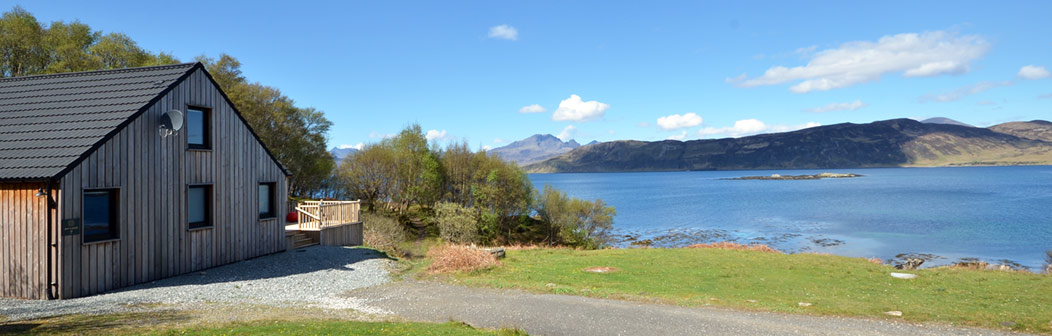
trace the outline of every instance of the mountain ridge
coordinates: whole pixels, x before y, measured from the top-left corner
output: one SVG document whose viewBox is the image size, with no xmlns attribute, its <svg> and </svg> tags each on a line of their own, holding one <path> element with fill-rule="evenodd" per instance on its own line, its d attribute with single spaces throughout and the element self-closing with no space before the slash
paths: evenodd
<svg viewBox="0 0 1052 336">
<path fill-rule="evenodd" d="M 1052 164 L 1052 142 L 1043 140 L 1042 135 L 1052 137 L 1052 122 L 1047 129 L 1042 127 L 1046 121 L 1027 122 L 1010 128 L 1025 137 L 1007 133 L 1001 125 L 985 128 L 939 123 L 924 123 L 910 119 L 892 119 L 863 124 L 844 123 L 810 128 L 791 132 L 755 135 L 748 137 L 683 141 L 671 140 L 649 142 L 630 140 L 612 141 L 579 148 L 553 158 L 525 166 L 526 170 L 533 173 L 714 170 L 780 169 L 822 169 L 878 167 L 974 165 L 979 164 Z"/>
<path fill-rule="evenodd" d="M 536 134 L 524 139 L 516 141 L 504 146 L 489 150 L 488 152 L 496 155 L 505 160 L 513 162 L 522 166 L 542 161 L 565 153 L 582 146 L 579 143 L 572 139 L 564 141 L 550 134 Z"/>
</svg>

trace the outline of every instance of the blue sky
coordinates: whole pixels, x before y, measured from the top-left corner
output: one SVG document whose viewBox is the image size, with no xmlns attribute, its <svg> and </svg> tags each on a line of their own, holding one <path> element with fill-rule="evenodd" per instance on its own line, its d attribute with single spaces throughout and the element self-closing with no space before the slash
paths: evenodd
<svg viewBox="0 0 1052 336">
<path fill-rule="evenodd" d="M 335 123 L 330 136 L 330 146 L 368 144 L 417 121 L 436 141 L 465 140 L 474 147 L 497 147 L 537 133 L 550 133 L 582 141 L 686 139 L 711 138 L 790 130 L 807 126 L 907 117 L 920 118 L 943 116 L 980 126 L 1015 120 L 1052 119 L 1052 23 L 1052 1 L 970 2 L 883 1 L 858 4 L 851 2 L 659 2 L 473 1 L 279 2 L 23 1 L 7 3 L 5 10 L 19 3 L 43 22 L 79 20 L 105 32 L 124 32 L 151 51 L 167 51 L 188 62 L 198 55 L 216 56 L 225 52 L 241 60 L 247 79 L 279 88 L 301 106 L 319 108 Z"/>
</svg>

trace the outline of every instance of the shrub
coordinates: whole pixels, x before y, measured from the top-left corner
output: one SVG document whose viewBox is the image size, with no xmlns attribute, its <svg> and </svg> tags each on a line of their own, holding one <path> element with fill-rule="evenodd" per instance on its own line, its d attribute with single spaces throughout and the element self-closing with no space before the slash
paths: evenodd
<svg viewBox="0 0 1052 336">
<path fill-rule="evenodd" d="M 770 253 L 776 253 L 781 254 L 781 252 L 763 244 L 750 244 L 748 245 L 731 242 L 715 242 L 717 243 L 703 244 L 695 244 L 686 247 L 689 248 L 713 248 L 717 249 L 740 250 L 758 251 Z"/>
<path fill-rule="evenodd" d="M 433 273 L 445 273 L 463 271 L 468 271 L 492 267 L 501 265 L 494 255 L 486 251 L 473 247 L 461 245 L 438 245 L 428 249 L 427 256 L 433 261 L 428 268 L 428 272 Z"/>
<path fill-rule="evenodd" d="M 547 226 L 547 240 L 551 245 L 559 241 L 568 245 L 592 249 L 604 247 L 610 243 L 609 231 L 612 227 L 613 218 L 616 214 L 616 210 L 599 199 L 592 202 L 570 197 L 547 184 L 540 193 L 536 194 L 535 209 L 539 217 Z"/>
<path fill-rule="evenodd" d="M 395 219 L 371 212 L 362 213 L 363 227 L 363 238 L 365 245 L 390 253 L 399 254 L 397 250 L 398 244 L 407 240 L 407 234 L 404 226 Z"/>
<path fill-rule="evenodd" d="M 478 242 L 478 228 L 477 221 L 473 215 L 472 209 L 463 207 L 455 203 L 447 202 L 441 202 L 435 205 L 435 220 L 438 226 L 441 238 L 446 241 L 457 244 L 472 244 Z"/>
<path fill-rule="evenodd" d="M 1045 273 L 1049 275 L 1052 275 L 1052 250 L 1049 250 L 1044 253 L 1046 253 L 1046 257 L 1045 261 L 1046 261 Z"/>
</svg>

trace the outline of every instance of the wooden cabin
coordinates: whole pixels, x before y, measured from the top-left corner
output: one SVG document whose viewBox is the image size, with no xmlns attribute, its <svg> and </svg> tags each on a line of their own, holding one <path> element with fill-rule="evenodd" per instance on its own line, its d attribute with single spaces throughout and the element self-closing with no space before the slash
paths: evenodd
<svg viewBox="0 0 1052 336">
<path fill-rule="evenodd" d="M 0 79 L 0 285 L 0 297 L 43 299 L 80 297 L 286 250 L 284 215 L 287 211 L 287 170 L 267 149 L 201 63 L 184 64 Z"/>
</svg>

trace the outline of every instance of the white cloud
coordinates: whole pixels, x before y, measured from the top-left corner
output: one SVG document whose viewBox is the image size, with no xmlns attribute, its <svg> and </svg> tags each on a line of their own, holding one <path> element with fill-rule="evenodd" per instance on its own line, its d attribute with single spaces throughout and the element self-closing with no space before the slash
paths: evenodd
<svg viewBox="0 0 1052 336">
<path fill-rule="evenodd" d="M 484 145 L 483 147 L 482 145 L 482 149 L 487 151 L 492 149 L 493 147 L 488 145 Z"/>
<path fill-rule="evenodd" d="M 868 106 L 860 100 L 856 100 L 852 102 L 836 103 L 832 103 L 824 106 L 808 109 L 805 111 L 816 113 L 820 113 L 836 111 L 847 110 L 854 111 L 861 108 Z"/>
<path fill-rule="evenodd" d="M 656 124 L 662 129 L 667 130 L 673 130 L 692 127 L 700 125 L 703 121 L 703 118 L 694 113 L 687 113 L 682 115 L 678 114 L 674 114 L 667 116 L 659 117 Z"/>
<path fill-rule="evenodd" d="M 980 101 L 975 104 L 981 106 L 993 105 L 995 104 L 994 102 L 987 100 L 983 100 L 985 101 Z"/>
<path fill-rule="evenodd" d="M 343 144 L 342 144 L 337 147 L 340 149 L 344 149 L 353 148 L 359 150 L 360 150 L 364 147 L 364 143 L 359 143 L 355 145 Z"/>
<path fill-rule="evenodd" d="M 637 126 L 642 128 L 646 128 L 650 126 L 650 123 L 648 122 L 641 122 L 637 123 Z"/>
<path fill-rule="evenodd" d="M 432 141 L 430 140 L 434 140 L 445 139 L 447 135 L 447 131 L 445 130 L 440 130 L 442 131 L 432 129 L 432 130 L 427 131 L 425 136 L 427 140 Z"/>
<path fill-rule="evenodd" d="M 1012 85 L 1012 81 L 995 82 L 987 81 L 983 81 L 978 83 L 960 88 L 953 91 L 937 94 L 929 94 L 920 98 L 920 101 L 941 102 L 947 102 L 956 101 L 970 95 L 974 95 L 993 88 Z"/>
<path fill-rule="evenodd" d="M 682 134 L 669 136 L 666 140 L 680 140 L 680 141 L 685 139 L 687 135 L 687 131 L 683 131 L 680 133 Z"/>
<path fill-rule="evenodd" d="M 1047 93 L 1049 94 L 1044 94 L 1039 96 L 1038 98 L 1044 99 L 1047 98 L 1052 98 L 1052 93 Z"/>
<path fill-rule="evenodd" d="M 801 125 L 768 125 L 757 119 L 747 119 L 734 122 L 734 126 L 730 127 L 715 128 L 711 127 L 703 128 L 696 133 L 700 136 L 721 135 L 732 137 L 738 137 L 758 134 L 763 133 L 770 133 L 787 132 L 807 128 L 821 126 L 821 124 L 816 122 L 811 122 Z"/>
<path fill-rule="evenodd" d="M 542 106 L 538 104 L 534 104 L 526 106 L 525 106 L 519 109 L 518 112 L 521 113 L 542 113 L 547 112 L 547 109 Z"/>
<path fill-rule="evenodd" d="M 517 40 L 518 34 L 517 28 L 504 24 L 502 25 L 490 27 L 488 37 L 492 38 L 510 40 L 514 41 Z"/>
<path fill-rule="evenodd" d="M 504 142 L 504 140 L 500 138 L 495 138 L 492 143 L 499 144 Z"/>
<path fill-rule="evenodd" d="M 559 121 L 571 121 L 582 122 L 594 120 L 602 117 L 610 106 L 607 104 L 596 101 L 583 101 L 581 97 L 573 93 L 569 98 L 561 101 L 557 110 L 553 113 L 552 120 Z"/>
<path fill-rule="evenodd" d="M 1031 80 L 1042 79 L 1052 77 L 1052 73 L 1043 66 L 1026 65 L 1022 67 L 1017 74 L 1018 77 Z"/>
<path fill-rule="evenodd" d="M 577 131 L 576 127 L 572 125 L 568 125 L 556 136 L 563 141 L 567 141 L 571 139 L 576 135 Z"/>
<path fill-rule="evenodd" d="M 971 35 L 960 36 L 953 32 L 936 31 L 920 33 L 908 33 L 885 36 L 876 41 L 854 41 L 841 44 L 838 48 L 819 51 L 813 55 L 807 65 L 789 68 L 784 66 L 771 67 L 761 76 L 753 78 L 742 76 L 725 80 L 743 87 L 774 85 L 800 81 L 789 89 L 796 93 L 830 90 L 878 80 L 885 74 L 901 72 L 904 77 L 923 77 L 968 72 L 971 62 L 983 56 L 989 49 L 989 45 L 982 37 Z"/>
</svg>

